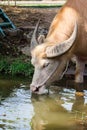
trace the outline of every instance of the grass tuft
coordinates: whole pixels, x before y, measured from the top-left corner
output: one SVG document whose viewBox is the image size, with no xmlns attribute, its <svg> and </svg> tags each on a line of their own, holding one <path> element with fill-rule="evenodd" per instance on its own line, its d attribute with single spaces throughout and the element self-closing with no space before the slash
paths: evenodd
<svg viewBox="0 0 87 130">
<path fill-rule="evenodd" d="M 12 76 L 17 75 L 22 75 L 30 77 L 28 78 L 32 78 L 32 77 L 34 70 L 34 69 L 30 61 L 25 61 L 24 59 L 20 58 L 12 58 L 8 57 L 10 58 L 6 57 L 1 57 L 0 60 L 0 73 L 4 73 L 12 75 Z"/>
</svg>

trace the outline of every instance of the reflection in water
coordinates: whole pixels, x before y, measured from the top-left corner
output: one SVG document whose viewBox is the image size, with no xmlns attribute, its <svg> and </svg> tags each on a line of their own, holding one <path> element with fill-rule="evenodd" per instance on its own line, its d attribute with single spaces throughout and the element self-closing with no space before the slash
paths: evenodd
<svg viewBox="0 0 87 130">
<path fill-rule="evenodd" d="M 67 87 L 68 88 L 61 87 L 61 88 L 57 86 L 57 89 L 55 89 L 57 92 L 58 93 L 54 92 L 54 94 L 47 95 L 41 96 L 34 95 L 32 98 L 32 102 L 34 107 L 35 114 L 33 118 L 32 119 L 32 126 L 33 130 L 87 130 L 87 99 L 87 95 L 85 94 L 85 97 L 84 95 L 78 96 L 76 93 L 76 91 L 78 91 L 83 92 L 82 88 L 81 87 L 81 83 L 80 86 L 77 84 L 75 84 L 69 83 Z M 76 90 L 69 87 L 73 85 L 75 86 L 73 87 L 77 89 Z M 84 92 L 84 93 L 87 93 L 86 89 Z"/>
<path fill-rule="evenodd" d="M 26 84 L 25 82 L 16 80 L 9 80 L 3 79 L 5 80 L 0 79 L 0 130 L 87 130 L 87 96 L 86 85 L 81 84 L 76 84 L 71 81 L 65 82 L 63 82 L 64 85 L 61 84 L 56 86 L 51 87 L 51 93 L 48 95 L 32 95 L 32 99 L 29 89 L 29 85 L 23 85 Z M 84 94 L 79 96 L 76 93 L 76 91 L 84 92 Z M 57 87 L 60 86 L 62 87 Z"/>
</svg>

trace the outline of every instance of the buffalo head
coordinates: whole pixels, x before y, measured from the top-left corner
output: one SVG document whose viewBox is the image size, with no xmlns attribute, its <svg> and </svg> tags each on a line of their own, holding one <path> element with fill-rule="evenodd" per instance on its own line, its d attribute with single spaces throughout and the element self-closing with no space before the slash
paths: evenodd
<svg viewBox="0 0 87 130">
<path fill-rule="evenodd" d="M 77 26 L 76 22 L 72 33 L 69 39 L 66 40 L 61 43 L 55 44 L 50 44 L 48 40 L 47 42 L 45 38 L 44 40 L 43 37 L 41 35 L 40 40 L 41 42 L 43 39 L 43 43 L 41 44 L 37 44 L 39 43 L 37 39 L 36 38 L 36 33 L 38 28 L 39 22 L 38 22 L 34 31 L 31 42 L 31 53 L 32 57 L 31 61 L 32 63 L 35 68 L 35 69 L 31 85 L 30 86 L 31 90 L 36 93 L 41 94 L 45 91 L 44 90 L 45 86 L 50 84 L 52 82 L 56 80 L 57 80 L 61 79 L 65 71 L 64 71 L 66 67 L 68 64 L 67 52 L 71 49 L 76 38 L 77 30 Z M 42 40 L 41 41 L 41 36 L 42 38 Z"/>
</svg>

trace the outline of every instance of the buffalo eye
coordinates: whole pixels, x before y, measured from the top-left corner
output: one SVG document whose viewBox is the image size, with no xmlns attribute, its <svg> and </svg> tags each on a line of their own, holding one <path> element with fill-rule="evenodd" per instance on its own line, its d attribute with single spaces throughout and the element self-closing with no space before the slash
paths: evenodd
<svg viewBox="0 0 87 130">
<path fill-rule="evenodd" d="M 43 68 L 47 67 L 50 63 L 44 63 L 43 66 Z"/>
</svg>

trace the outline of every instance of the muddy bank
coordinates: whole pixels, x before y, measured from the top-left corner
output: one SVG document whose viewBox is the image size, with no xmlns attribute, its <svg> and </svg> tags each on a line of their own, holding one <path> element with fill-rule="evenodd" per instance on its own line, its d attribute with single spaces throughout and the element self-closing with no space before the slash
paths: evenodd
<svg viewBox="0 0 87 130">
<path fill-rule="evenodd" d="M 45 33 L 45 35 L 48 31 L 50 25 L 53 19 L 57 12 L 58 12 L 59 8 L 50 8 L 52 9 L 48 8 L 44 9 L 45 8 L 40 9 L 42 8 L 25 8 L 9 7 L 4 7 L 6 6 L 0 8 L 4 9 L 3 10 L 8 16 L 17 28 L 17 32 L 12 30 L 13 31 L 9 34 L 8 32 L 7 34 L 7 30 L 5 30 L 6 34 L 6 37 L 4 38 L 0 38 L 0 54 L 4 55 L 8 55 L 17 56 L 21 54 L 20 49 L 18 48 L 22 48 L 30 44 L 30 42 L 32 35 L 33 31 L 38 20 L 39 18 L 40 20 L 40 26 L 39 30 L 38 35 L 41 33 Z M 25 35 L 28 34 L 29 34 L 30 39 L 27 42 Z M 2 22 L 1 20 L 0 18 L 0 22 Z"/>
</svg>

